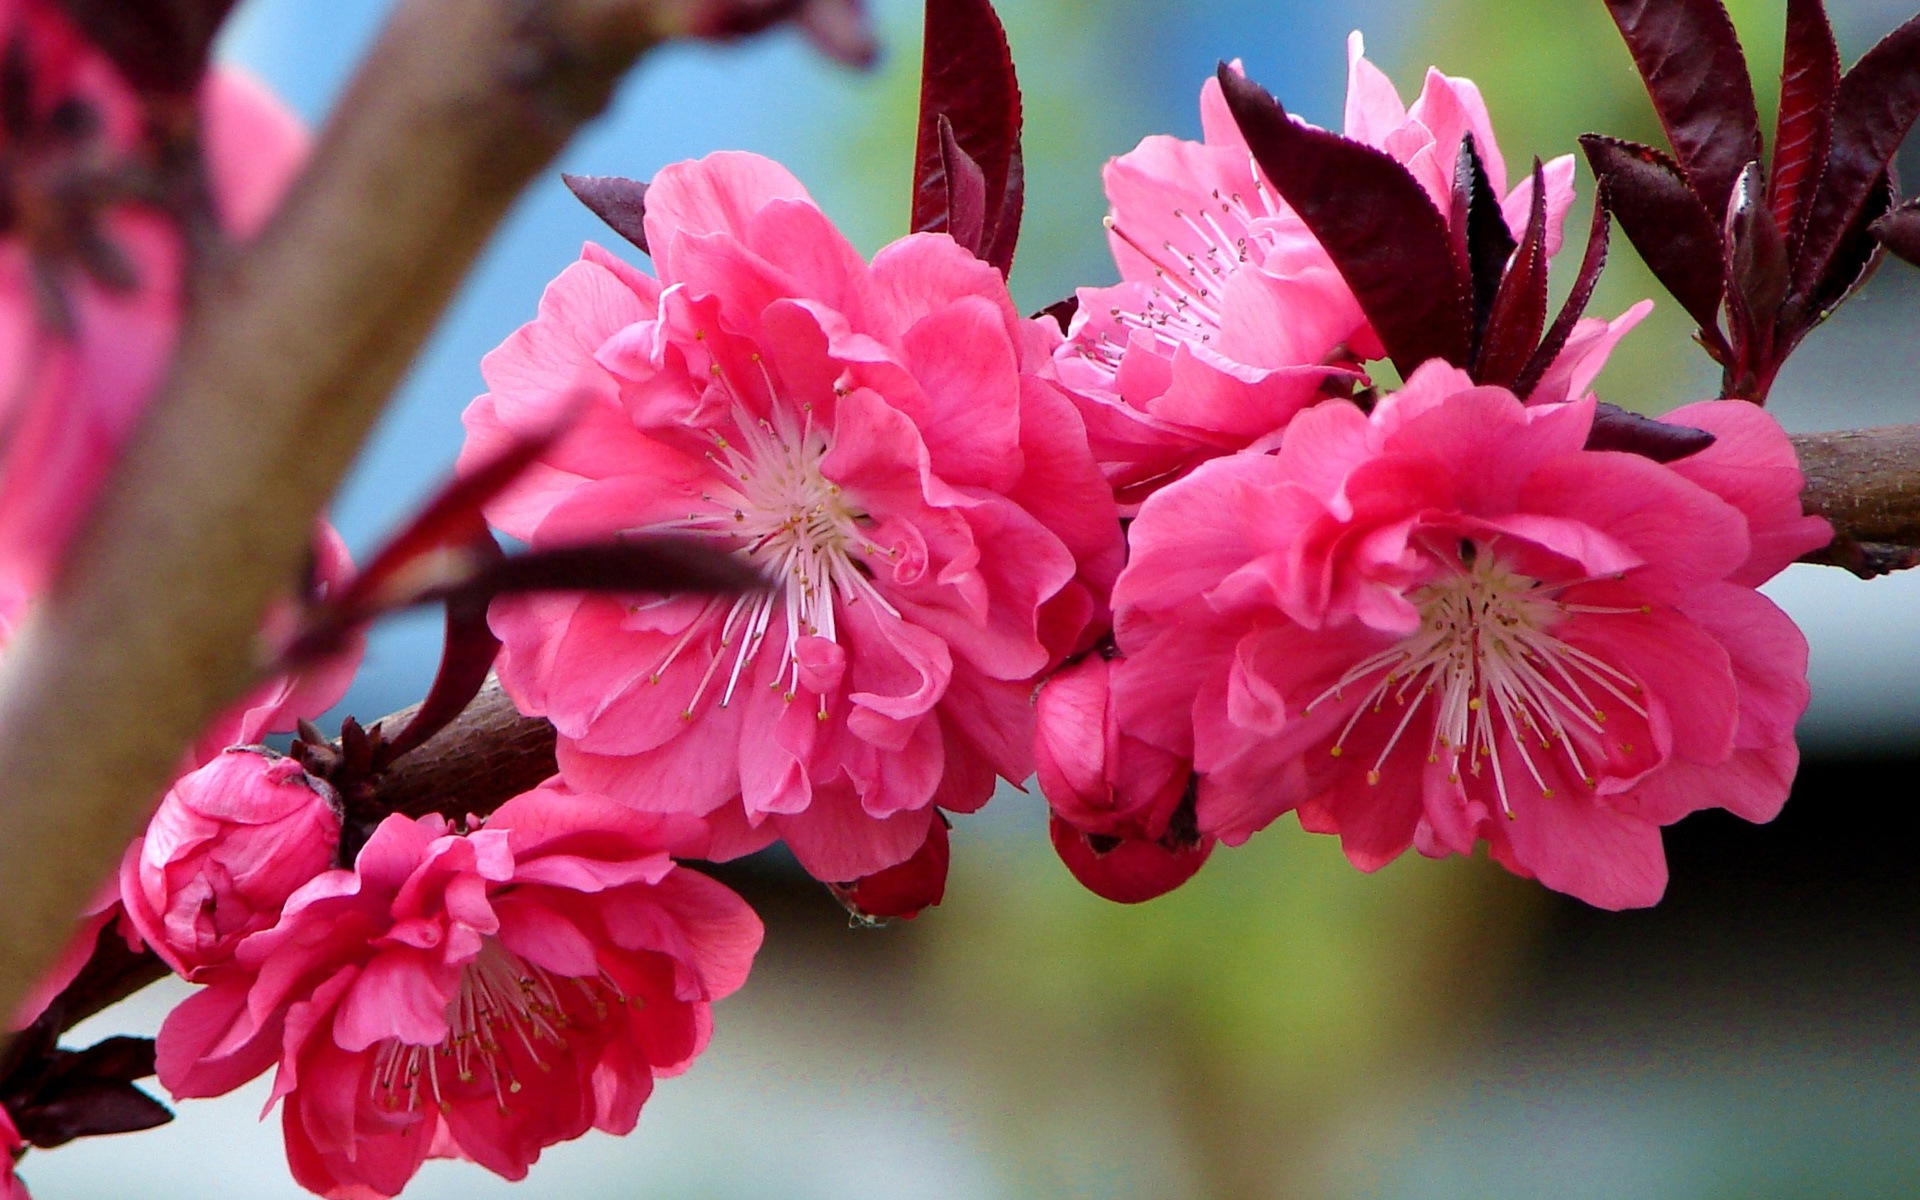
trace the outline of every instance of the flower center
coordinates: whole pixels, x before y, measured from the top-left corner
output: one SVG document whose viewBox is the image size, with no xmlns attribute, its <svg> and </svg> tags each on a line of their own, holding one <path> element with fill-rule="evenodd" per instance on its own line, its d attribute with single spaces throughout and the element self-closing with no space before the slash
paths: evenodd
<svg viewBox="0 0 1920 1200">
<path fill-rule="evenodd" d="M 393 1039 L 379 1045 L 370 1082 L 375 1104 L 390 1111 L 416 1111 L 423 1101 L 447 1110 L 456 1100 L 491 1091 L 500 1112 L 507 1112 L 508 1097 L 523 1091 L 522 1077 L 527 1071 L 551 1072 L 554 1060 L 567 1051 L 566 1034 L 604 1020 L 612 1005 L 631 1001 L 609 978 L 558 977 L 530 964 L 489 938 L 462 972 L 456 996 L 448 1006 L 449 1035 L 437 1045 L 420 1045 Z"/>
<path fill-rule="evenodd" d="M 1428 764 L 1447 763 L 1449 783 L 1489 774 L 1502 812 L 1513 817 L 1511 788 L 1523 781 L 1511 777 L 1516 760 L 1542 799 L 1555 795 L 1546 775 L 1561 762 L 1591 789 L 1598 783 L 1588 759 L 1601 756 L 1608 698 L 1643 719 L 1647 716 L 1638 682 L 1603 660 L 1559 638 L 1553 631 L 1571 614 L 1638 614 L 1649 609 L 1567 603 L 1558 594 L 1590 579 L 1550 585 L 1516 572 L 1470 540 L 1461 540 L 1456 571 L 1418 589 L 1409 597 L 1421 613 L 1421 628 L 1398 643 L 1358 663 L 1306 707 L 1305 712 L 1364 683 L 1369 687 L 1330 748 L 1340 758 L 1369 717 L 1385 714 L 1389 700 L 1401 710 L 1367 774 L 1368 784 L 1378 784 L 1388 759 L 1432 699 Z"/>
<path fill-rule="evenodd" d="M 1105 217 L 1106 228 L 1153 266 L 1155 281 L 1143 306 L 1137 312 L 1113 306 L 1108 313 L 1123 332 L 1121 340 L 1108 331 L 1081 347 L 1085 358 L 1115 371 L 1126 348 L 1125 336 L 1137 330 L 1169 350 L 1210 343 L 1221 328 L 1218 292 L 1227 279 L 1258 253 L 1264 258 L 1275 237 L 1256 223 L 1279 214 L 1277 204 L 1266 188 L 1256 164 L 1253 168 L 1254 194 L 1251 203 L 1239 193 L 1224 194 L 1216 188 L 1197 212 L 1176 207 L 1171 216 L 1193 234 L 1189 249 L 1163 239 L 1155 249 L 1147 239 L 1133 235 L 1112 216 Z"/>
<path fill-rule="evenodd" d="M 801 405 L 799 413 L 776 403 L 769 418 L 757 418 L 736 404 L 733 439 L 715 431 L 708 457 L 717 467 L 717 477 L 701 498 L 709 507 L 685 518 L 648 525 L 643 532 L 674 532 L 721 538 L 763 573 L 773 587 L 755 595 L 711 600 L 649 674 L 655 684 L 670 665 L 717 622 L 720 634 L 705 672 L 682 712 L 690 720 L 699 702 L 726 671 L 718 700 L 723 707 L 732 701 L 745 670 L 771 642 L 780 657 L 770 685 L 791 701 L 802 685 L 801 639 L 811 637 L 839 641 L 836 604 L 867 601 L 896 619 L 900 614 L 876 589 L 864 558 L 875 555 L 886 561 L 897 558 L 898 551 L 875 543 L 867 533 L 871 519 L 820 469 L 832 446 L 829 434 L 813 423 L 811 404 Z M 827 716 L 827 695 L 820 694 L 819 718 Z"/>
</svg>

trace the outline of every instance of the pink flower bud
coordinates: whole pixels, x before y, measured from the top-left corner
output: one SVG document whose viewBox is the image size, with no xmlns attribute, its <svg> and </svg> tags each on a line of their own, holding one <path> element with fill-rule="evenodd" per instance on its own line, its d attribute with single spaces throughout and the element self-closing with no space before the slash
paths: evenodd
<svg viewBox="0 0 1920 1200">
<path fill-rule="evenodd" d="M 1091 657 L 1054 675 L 1042 688 L 1037 699 L 1035 758 L 1039 785 L 1053 811 L 1050 834 L 1061 859 L 1081 883 L 1097 894 L 1120 903 L 1137 903 L 1171 891 L 1198 871 L 1211 851 L 1214 839 L 1200 837 L 1194 827 L 1190 786 L 1193 776 L 1188 758 L 1122 730 L 1115 702 L 1116 678 L 1128 672 L 1126 661 Z"/>
<path fill-rule="evenodd" d="M 938 905 L 944 897 L 950 862 L 948 827 L 945 818 L 936 814 L 924 845 L 904 862 L 850 882 L 829 885 L 836 897 L 857 917 L 872 921 L 913 918 L 926 908 Z"/>
<path fill-rule="evenodd" d="M 337 795 L 329 784 L 305 773 L 297 762 L 255 746 L 231 748 L 177 781 L 161 803 L 144 837 L 133 842 L 122 865 L 121 890 L 128 915 L 147 942 L 182 975 L 192 978 L 200 969 L 227 961 L 242 938 L 274 925 L 288 896 L 332 865 L 341 830 Z"/>
</svg>

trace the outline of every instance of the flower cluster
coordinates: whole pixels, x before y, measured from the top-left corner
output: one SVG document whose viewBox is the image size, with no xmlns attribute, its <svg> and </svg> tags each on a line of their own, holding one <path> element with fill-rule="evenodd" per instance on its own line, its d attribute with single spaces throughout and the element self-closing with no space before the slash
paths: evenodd
<svg viewBox="0 0 1920 1200">
<path fill-rule="evenodd" d="M 1779 807 L 1794 764 L 1792 724 L 1805 702 L 1803 640 L 1754 587 L 1829 535 L 1798 509 L 1799 474 L 1780 428 L 1755 407 L 1693 406 L 1668 419 L 1712 448 L 1675 462 L 1595 448 L 1592 379 L 1646 304 L 1609 323 L 1567 316 L 1521 396 L 1436 360 L 1382 398 L 1365 369 L 1384 353 L 1363 295 L 1267 177 L 1215 81 L 1202 91 L 1203 144 L 1153 136 L 1106 169 L 1118 285 L 1081 290 L 1070 326 L 1018 319 L 997 273 L 946 235 L 914 235 L 861 262 L 787 173 L 759 157 L 728 153 L 668 168 L 644 191 L 646 276 L 594 246 L 551 287 L 539 315 L 486 361 L 489 389 L 467 412 L 472 460 L 577 405 L 577 425 L 488 510 L 498 529 L 541 546 L 616 536 L 684 535 L 727 547 L 764 574 L 766 593 L 725 601 L 635 595 L 534 597 L 495 603 L 504 683 L 522 710 L 556 724 L 563 780 L 643 810 L 700 817 L 717 858 L 782 839 L 813 875 L 842 886 L 924 855 L 936 811 L 971 812 L 993 785 L 1037 770 L 1061 858 L 1092 890 L 1121 901 L 1157 896 L 1288 810 L 1371 870 L 1407 849 L 1457 854 L 1484 840 L 1513 869 L 1604 906 L 1652 903 L 1665 880 L 1657 827 L 1707 805 L 1763 820 Z M 1433 71 L 1407 107 L 1354 37 L 1345 136 L 1401 169 L 1465 246 L 1474 186 L 1491 194 L 1506 249 L 1536 240 L 1542 281 L 1572 198 L 1572 158 L 1555 159 L 1513 188 L 1474 85 Z"/>
<path fill-rule="evenodd" d="M 44 1033 L 98 952 L 150 953 L 198 988 L 110 1082 L 153 1071 L 177 1097 L 220 1096 L 271 1070 L 293 1177 L 319 1195 L 355 1200 L 399 1195 L 427 1159 L 462 1158 L 518 1180 L 547 1147 L 594 1130 L 630 1132 L 657 1079 L 684 1071 L 710 1040 L 712 1004 L 743 986 L 763 931 L 743 899 L 677 859 L 730 860 L 779 842 L 860 919 L 912 918 L 944 895 L 953 815 L 1036 776 L 1060 859 L 1094 893 L 1127 904 L 1160 896 L 1288 812 L 1370 871 L 1404 854 L 1488 853 L 1512 871 L 1606 909 L 1655 903 L 1667 883 L 1661 827 L 1707 807 L 1764 822 L 1785 802 L 1807 693 L 1805 639 L 1756 588 L 1833 535 L 1803 511 L 1793 446 L 1757 404 L 1713 400 L 1650 420 L 1598 403 L 1591 384 L 1646 302 L 1607 322 L 1582 316 L 1606 253 L 1604 210 L 1565 308 L 1547 322 L 1547 275 L 1574 192 L 1570 155 L 1511 181 L 1477 88 L 1432 70 L 1410 106 L 1351 38 L 1344 136 L 1310 129 L 1229 66 L 1201 90 L 1202 143 L 1152 136 L 1105 169 L 1117 282 L 1024 318 L 1005 284 L 1020 213 L 1019 99 L 1000 27 L 977 6 L 939 37 L 1004 60 L 971 100 L 936 70 L 925 85 L 913 233 L 863 259 L 786 169 L 758 155 L 722 152 L 637 180 L 569 178 L 583 199 L 652 259 L 652 274 L 593 244 L 548 287 L 534 318 L 485 359 L 457 481 L 361 573 L 322 523 L 305 592 L 266 620 L 279 667 L 200 737 L 60 963 L 13 1021 Z M 181 326 L 195 229 L 153 184 L 158 133 L 141 91 L 50 1 L 0 8 L 0 567 L 0 644 L 31 609 L 163 371 Z M 492 666 L 520 713 L 552 723 L 558 774 L 502 804 L 381 804 L 377 777 L 457 715 Z M 299 125 L 255 85 L 215 69 L 191 99 L 212 225 L 240 240 L 261 228 L 305 150 Z M 366 619 L 423 595 L 448 605 L 442 678 L 401 732 L 346 722 L 336 743 L 305 726 L 345 693 Z M 21 1106 L 0 1111 L 0 1200 L 26 1200 L 10 1168 L 26 1143 L 57 1144 Z M 798 6 L 815 38 L 858 58 L 845 4 Z M 693 4 L 681 24 L 716 36 L 780 14 Z M 702 577 L 609 571 L 622 551 L 706 563 Z M 529 547 L 483 588 L 449 563 L 501 563 L 487 526 Z M 1748 382 L 1779 358 L 1734 310 Z M 1386 196 L 1366 229 L 1364 186 L 1315 178 L 1333 163 Z M 1381 269 L 1374 242 L 1401 246 L 1405 279 Z M 1727 245 L 1752 241 L 1735 195 Z M 1405 383 L 1383 391 L 1369 372 L 1385 358 Z M 258 743 L 299 727 L 286 757 Z"/>
<path fill-rule="evenodd" d="M 208 1096 L 230 1091 L 274 1063 L 290 1163 L 297 1181 L 325 1197 L 395 1196 L 427 1157 L 465 1157 L 509 1178 L 522 1178 L 543 1148 L 593 1129 L 630 1132 L 656 1077 L 683 1071 L 709 1040 L 709 1004 L 741 986 L 760 941 L 762 927 L 747 905 L 722 885 L 673 863 L 664 850 L 664 822 L 601 798 L 545 789 L 511 800 L 482 825 L 463 831 L 439 817 L 385 819 L 349 868 L 324 871 L 291 893 L 273 926 L 240 939 L 227 965 L 204 975 L 207 985 L 170 1015 L 159 1040 L 159 1077 L 178 1096 Z"/>
</svg>

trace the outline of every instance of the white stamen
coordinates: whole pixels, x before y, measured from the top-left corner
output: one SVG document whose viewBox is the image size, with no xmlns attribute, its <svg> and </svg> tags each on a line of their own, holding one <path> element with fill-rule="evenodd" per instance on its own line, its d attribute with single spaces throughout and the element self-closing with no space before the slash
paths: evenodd
<svg viewBox="0 0 1920 1200">
<path fill-rule="evenodd" d="M 1559 637 L 1555 632 L 1568 616 L 1603 617 L 1645 613 L 1646 607 L 1561 603 L 1559 593 L 1589 579 L 1548 586 L 1503 565 L 1493 547 L 1462 541 L 1458 559 L 1444 556 L 1451 571 L 1409 595 L 1421 614 L 1421 627 L 1398 643 L 1359 661 L 1304 707 L 1306 713 L 1329 701 L 1345 701 L 1349 689 L 1366 688 L 1328 747 L 1337 758 L 1364 719 L 1383 712 L 1388 701 L 1403 707 L 1366 776 L 1375 785 L 1420 712 L 1429 712 L 1432 723 L 1427 763 L 1447 763 L 1450 781 L 1461 782 L 1463 759 L 1468 777 L 1479 778 L 1484 761 L 1501 811 L 1512 818 L 1517 778 L 1509 778 L 1507 755 L 1512 753 L 1543 799 L 1554 796 L 1546 766 L 1557 752 L 1577 778 L 1595 787 L 1579 743 L 1604 759 L 1607 712 L 1593 701 L 1588 689 L 1598 689 L 1637 717 L 1647 717 L 1638 682 L 1611 664 Z"/>
<path fill-rule="evenodd" d="M 764 651 L 777 655 L 772 669 L 763 677 L 790 702 L 801 689 L 800 641 L 811 636 L 838 641 L 837 605 L 865 600 L 896 620 L 900 612 L 879 593 L 864 566 L 863 559 L 893 560 L 898 554 L 875 543 L 869 535 L 866 516 L 820 469 L 831 447 L 827 432 L 813 422 L 811 405 L 802 405 L 799 414 L 776 402 L 765 417 L 754 416 L 729 385 L 728 394 L 735 396 L 733 440 L 716 434 L 708 456 L 724 479 L 701 497 L 708 509 L 636 529 L 632 533 L 673 532 L 719 538 L 762 570 L 773 590 L 734 600 L 721 620 L 717 601 L 701 609 L 652 673 L 654 680 L 690 646 L 702 646 L 710 661 L 681 714 L 691 720 L 711 684 L 725 672 L 716 703 L 728 707 Z M 776 384 L 764 361 L 753 359 L 770 392 Z M 829 698 L 822 695 L 818 706 L 824 720 Z"/>
</svg>

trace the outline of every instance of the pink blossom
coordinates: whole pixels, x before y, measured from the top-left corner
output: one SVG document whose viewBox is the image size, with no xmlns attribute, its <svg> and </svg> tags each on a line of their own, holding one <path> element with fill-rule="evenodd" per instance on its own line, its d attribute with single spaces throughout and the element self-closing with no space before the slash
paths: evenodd
<svg viewBox="0 0 1920 1200">
<path fill-rule="evenodd" d="M 949 830 L 945 819 L 937 815 L 930 825 L 925 843 L 903 862 L 847 883 L 829 884 L 830 889 L 855 918 L 871 922 L 912 919 L 927 908 L 937 906 L 944 898 L 951 857 Z"/>
<path fill-rule="evenodd" d="M 29 4 L 0 19 L 0 39 L 16 36 L 35 87 L 25 126 L 0 129 L 0 158 L 7 166 L 9 222 L 0 225 L 0 417 L 5 451 L 0 460 L 0 565 L 38 591 L 166 368 L 183 314 L 186 246 L 173 220 L 135 196 L 149 150 L 138 102 L 101 53 L 83 42 L 49 4 Z M 218 215 L 228 235 L 244 239 L 259 230 L 305 155 L 307 136 L 296 118 L 260 85 L 223 67 L 209 74 L 200 102 L 208 179 Z M 88 113 L 93 126 L 76 133 L 55 116 L 78 105 Z"/>
<path fill-rule="evenodd" d="M 27 1148 L 5 1107 L 0 1105 L 0 1200 L 31 1200 L 28 1189 L 13 1171 L 15 1161 Z"/>
<path fill-rule="evenodd" d="M 278 923 L 283 903 L 301 886 L 333 866 L 340 835 L 339 798 L 330 785 L 305 773 L 299 763 L 258 746 L 235 746 L 175 782 L 150 821 L 145 834 L 130 845 L 121 868 L 120 893 L 130 919 L 145 941 L 175 969 L 190 980 L 229 960 L 240 939 Z"/>
<path fill-rule="evenodd" d="M 1629 454 L 1584 450 L 1593 402 L 1524 407 L 1505 389 L 1473 386 L 1463 372 L 1432 362 L 1367 416 L 1346 401 L 1322 404 L 1290 425 L 1278 453 L 1216 460 L 1148 501 L 1131 530 L 1133 556 L 1115 591 L 1117 637 L 1133 668 L 1114 685 L 1121 722 L 1129 734 L 1195 761 L 1200 829 L 1234 845 L 1290 809 L 1310 831 L 1338 833 L 1352 862 L 1371 871 L 1412 845 L 1431 856 L 1469 852 L 1479 839 L 1510 869 L 1605 908 L 1653 904 L 1667 878 L 1658 828 L 1700 808 L 1723 807 L 1752 821 L 1770 820 L 1784 802 L 1797 760 L 1792 729 L 1807 700 L 1805 638 L 1755 586 L 1831 536 L 1825 522 L 1799 514 L 1801 474 L 1779 425 L 1755 406 L 1725 401 L 1689 406 L 1666 418 L 1717 433 L 1712 449 L 1669 466 Z"/>
<path fill-rule="evenodd" d="M 272 1100 L 280 1102 L 289 1161 L 296 1181 L 323 1196 L 358 1199 L 396 1195 L 427 1157 L 468 1159 L 510 1179 L 522 1179 L 543 1148 L 596 1128 L 618 1134 L 631 1131 L 656 1078 L 684 1071 L 710 1038 L 710 1004 L 743 984 L 763 933 L 758 919 L 738 896 L 703 874 L 677 867 L 659 846 L 679 835 L 675 821 L 550 786 L 513 799 L 473 832 L 460 833 L 443 818 L 390 816 L 377 828 L 350 870 L 330 870 L 294 893 L 276 927 L 243 939 L 231 965 L 169 1015 L 158 1040 L 160 1080 L 179 1097 L 224 1094 L 278 1061 Z"/>
<path fill-rule="evenodd" d="M 644 276 L 593 246 L 549 287 L 538 315 L 483 363 L 490 390 L 467 410 L 468 462 L 568 405 L 584 406 L 573 431 L 487 512 L 500 530 L 540 546 L 634 534 L 677 534 L 717 540 L 764 570 L 771 591 L 736 599 L 558 596 L 498 602 L 491 622 L 506 644 L 499 677 L 522 711 L 553 720 L 565 779 L 643 809 L 705 815 L 722 858 L 784 838 L 805 868 L 824 881 L 851 881 L 904 861 L 926 844 L 936 809 L 976 810 L 1000 778 L 1029 774 L 1033 679 L 1094 635 L 1122 552 L 1115 510 L 1071 402 L 1033 371 L 1046 365 L 1048 323 L 1020 318 L 998 273 L 943 235 L 907 236 L 865 263 L 782 167 L 751 154 L 725 153 L 663 169 L 646 195 L 646 230 L 659 278 Z"/>
<path fill-rule="evenodd" d="M 1182 756 L 1133 736 L 1121 727 L 1113 703 L 1113 677 L 1129 671 L 1127 660 L 1109 660 L 1096 654 L 1055 674 L 1037 694 L 1036 766 L 1039 785 L 1052 810 L 1050 835 L 1063 862 L 1086 887 L 1107 899 L 1130 904 L 1151 899 L 1185 882 L 1201 867 L 1212 850 L 1213 838 L 1200 836 L 1194 825 L 1191 764 Z"/>
<path fill-rule="evenodd" d="M 1257 168 L 1214 79 L 1201 89 L 1202 143 L 1155 135 L 1105 167 L 1109 241 L 1123 281 L 1113 287 L 1081 289 L 1070 335 L 1054 355 L 1059 378 L 1080 403 L 1095 452 L 1122 502 L 1130 506 L 1206 459 L 1271 442 L 1297 411 L 1351 388 L 1363 363 L 1384 353 L 1351 291 L 1299 217 L 1277 197 Z M 1345 135 L 1393 155 L 1420 181 L 1442 214 L 1450 214 L 1454 165 L 1463 136 L 1471 132 L 1516 238 L 1524 232 L 1533 190 L 1530 177 L 1511 190 L 1481 95 L 1472 82 L 1429 71 L 1422 94 L 1408 109 L 1382 73 L 1365 59 L 1358 32 L 1349 41 L 1350 70 Z M 1542 401 L 1580 395 L 1614 341 L 1645 314 L 1640 309 L 1615 332 L 1604 322 L 1586 322 L 1561 360 L 1558 395 L 1541 392 Z M 1573 159 L 1564 155 L 1546 166 L 1548 253 L 1558 252 L 1572 195 Z"/>
</svg>

